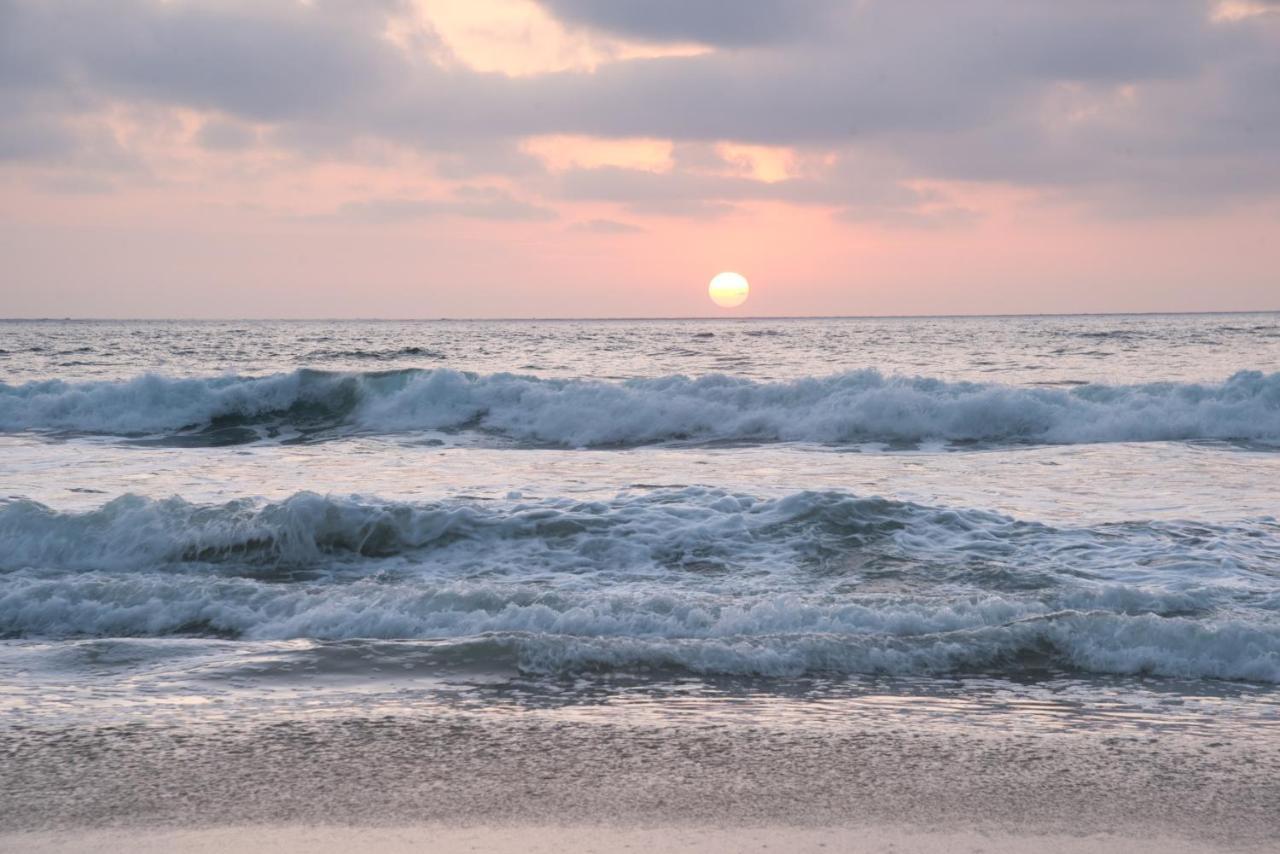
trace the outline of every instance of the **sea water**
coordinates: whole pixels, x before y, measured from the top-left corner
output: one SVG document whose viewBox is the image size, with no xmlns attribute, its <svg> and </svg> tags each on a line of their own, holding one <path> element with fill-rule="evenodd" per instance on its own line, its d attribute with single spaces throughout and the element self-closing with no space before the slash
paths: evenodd
<svg viewBox="0 0 1280 854">
<path fill-rule="evenodd" d="M 901 711 L 975 727 L 1272 728 L 1280 716 L 1280 314 L 1183 316 L 541 321 L 124 322 L 18 321 L 0 323 L 0 715 L 11 726 L 411 712 L 425 708 L 611 718 L 874 722 Z"/>
</svg>

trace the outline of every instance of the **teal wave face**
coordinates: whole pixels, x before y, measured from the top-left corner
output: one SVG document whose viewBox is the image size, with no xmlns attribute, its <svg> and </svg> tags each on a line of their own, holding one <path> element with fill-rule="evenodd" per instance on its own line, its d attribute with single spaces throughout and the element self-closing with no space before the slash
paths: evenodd
<svg viewBox="0 0 1280 854">
<path fill-rule="evenodd" d="M 766 442 L 860 443 L 1067 444 L 1131 441 L 1280 441 L 1280 375 L 1245 370 L 1218 384 L 1174 383 L 1037 388 L 883 375 L 873 370 L 773 383 L 716 375 L 693 379 L 678 375 L 620 382 L 544 379 L 513 374 L 478 375 L 445 369 L 345 373 L 307 370 L 261 377 L 171 378 L 151 374 L 127 381 L 80 382 L 44 381 L 15 386 L 0 384 L 0 430 L 146 437 L 171 444 L 232 444 L 282 436 L 315 439 L 341 435 L 446 431 L 543 446 L 608 447 L 669 443 Z"/>
</svg>

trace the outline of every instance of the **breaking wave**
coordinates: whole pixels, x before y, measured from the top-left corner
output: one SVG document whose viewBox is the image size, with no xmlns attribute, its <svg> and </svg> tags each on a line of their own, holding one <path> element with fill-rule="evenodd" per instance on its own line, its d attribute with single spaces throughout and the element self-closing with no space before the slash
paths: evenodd
<svg viewBox="0 0 1280 854">
<path fill-rule="evenodd" d="M 481 662 L 533 672 L 684 670 L 709 674 L 1039 672 L 1139 673 L 1280 682 L 1280 526 L 1271 518 L 1221 525 L 1140 522 L 1062 529 L 979 510 L 941 508 L 833 492 L 803 492 L 769 500 L 698 487 L 622 495 L 612 500 L 444 501 L 412 504 L 301 493 L 281 502 L 206 505 L 124 496 L 86 513 L 63 513 L 27 500 L 0 504 L 0 635 L 23 638 L 216 636 L 249 639 L 398 639 L 433 645 L 443 667 Z"/>
<path fill-rule="evenodd" d="M 477 375 L 446 369 L 348 373 L 305 370 L 262 377 L 172 378 L 150 374 L 130 380 L 70 383 L 57 380 L 0 386 L 0 430 L 184 437 L 194 442 L 233 443 L 296 431 L 326 434 L 353 432 L 474 431 L 519 442 L 570 447 L 624 446 L 678 441 L 952 443 L 1077 443 L 1185 440 L 1280 441 L 1280 373 L 1241 372 L 1218 384 L 1160 383 L 1122 386 L 1086 385 L 1070 388 L 1021 387 L 882 375 L 872 370 L 769 384 L 716 374 L 694 379 L 676 376 L 615 382 L 539 378 L 510 374 Z"/>
</svg>

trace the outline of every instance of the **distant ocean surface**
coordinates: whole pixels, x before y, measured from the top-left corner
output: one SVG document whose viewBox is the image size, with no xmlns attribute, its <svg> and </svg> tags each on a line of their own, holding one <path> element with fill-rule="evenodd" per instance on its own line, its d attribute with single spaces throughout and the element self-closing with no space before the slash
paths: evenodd
<svg viewBox="0 0 1280 854">
<path fill-rule="evenodd" d="M 140 713 L 193 716 L 215 707 L 269 715 L 425 703 L 502 704 L 524 695 L 593 709 L 629 697 L 659 717 L 694 696 L 760 691 L 791 697 L 930 697 L 942 714 L 977 697 L 996 698 L 1006 718 L 1058 708 L 1120 709 L 1133 720 L 1202 723 L 1226 709 L 1244 726 L 1275 726 L 1280 701 L 1280 314 L 983 318 L 344 322 L 0 322 L 0 713 L 8 722 L 115 721 Z"/>
</svg>

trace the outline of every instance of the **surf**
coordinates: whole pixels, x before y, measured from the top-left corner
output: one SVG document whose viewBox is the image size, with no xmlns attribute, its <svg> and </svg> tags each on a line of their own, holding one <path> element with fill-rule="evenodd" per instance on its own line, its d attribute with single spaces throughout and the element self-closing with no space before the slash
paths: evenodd
<svg viewBox="0 0 1280 854">
<path fill-rule="evenodd" d="M 129 380 L 74 382 L 51 380 L 0 386 L 0 431 L 52 434 L 93 434 L 136 438 L 159 437 L 180 444 L 233 444 L 281 437 L 317 440 L 356 433 L 380 435 L 439 431 L 510 443 L 573 448 L 627 447 L 669 443 L 774 442 L 988 445 L 1063 444 L 1215 440 L 1272 443 L 1280 441 L 1280 373 L 1241 371 L 1218 383 L 1087 384 L 1068 388 L 1012 386 L 882 374 L 874 369 L 778 382 L 762 382 L 716 374 L 694 378 L 676 375 L 616 382 L 584 379 L 549 379 L 509 373 L 477 374 L 444 368 L 341 373 L 310 369 L 253 377 L 178 378 L 149 373 Z"/>
<path fill-rule="evenodd" d="M 585 501 L 566 497 L 488 501 L 460 498 L 415 503 L 302 492 L 277 503 L 243 499 L 213 505 L 124 495 L 89 511 L 67 512 L 22 499 L 0 503 L 0 635 L 13 639 L 206 637 L 245 640 L 397 640 L 430 644 L 445 668 L 464 665 L 553 674 L 672 671 L 727 675 L 1037 673 L 1141 674 L 1280 682 L 1280 601 L 1274 585 L 1280 534 L 1274 519 L 1241 520 L 1230 524 L 1132 522 L 1076 527 L 1053 526 L 973 508 L 937 507 L 836 491 L 805 491 L 768 499 L 699 486 L 619 494 L 614 499 Z"/>
</svg>

